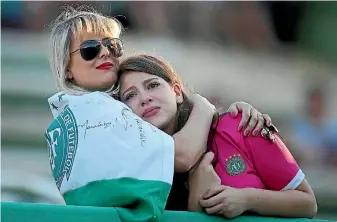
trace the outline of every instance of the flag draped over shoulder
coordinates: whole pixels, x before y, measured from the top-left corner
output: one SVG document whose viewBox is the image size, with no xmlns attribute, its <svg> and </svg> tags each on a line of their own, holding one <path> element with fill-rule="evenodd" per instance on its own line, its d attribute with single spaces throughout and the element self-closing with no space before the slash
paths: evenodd
<svg viewBox="0 0 337 222">
<path fill-rule="evenodd" d="M 171 137 L 138 117 L 124 104 L 111 98 L 107 93 L 95 92 L 79 96 L 65 94 L 60 92 L 52 96 L 48 100 L 54 119 L 44 134 L 49 146 L 49 160 L 55 182 L 66 203 L 70 205 L 80 205 L 104 207 L 124 207 L 117 210 L 122 221 L 158 221 L 161 217 L 171 188 L 174 170 L 174 141 Z"/>
</svg>

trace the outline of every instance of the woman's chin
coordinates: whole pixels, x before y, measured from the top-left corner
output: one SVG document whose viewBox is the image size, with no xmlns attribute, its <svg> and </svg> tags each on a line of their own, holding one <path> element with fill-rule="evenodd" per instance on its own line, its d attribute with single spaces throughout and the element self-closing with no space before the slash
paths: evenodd
<svg viewBox="0 0 337 222">
<path fill-rule="evenodd" d="M 113 81 L 108 81 L 110 82 L 106 82 L 106 83 L 101 85 L 100 90 L 101 91 L 106 91 L 110 89 L 114 86 L 115 82 Z"/>
</svg>

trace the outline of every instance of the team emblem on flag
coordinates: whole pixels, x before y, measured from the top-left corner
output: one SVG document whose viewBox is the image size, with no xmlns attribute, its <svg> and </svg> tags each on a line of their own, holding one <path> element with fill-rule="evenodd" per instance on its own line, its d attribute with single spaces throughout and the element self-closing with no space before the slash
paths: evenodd
<svg viewBox="0 0 337 222">
<path fill-rule="evenodd" d="M 49 159 L 54 179 L 59 190 L 65 175 L 68 182 L 70 176 L 76 152 L 78 143 L 78 130 L 76 120 L 72 112 L 67 105 L 63 111 L 53 122 L 46 131 L 44 135 L 48 143 L 49 147 Z"/>
</svg>

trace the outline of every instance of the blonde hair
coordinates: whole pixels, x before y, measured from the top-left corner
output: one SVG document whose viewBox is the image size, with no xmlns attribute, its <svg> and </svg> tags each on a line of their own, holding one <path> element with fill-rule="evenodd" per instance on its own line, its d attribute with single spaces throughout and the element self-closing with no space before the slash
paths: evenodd
<svg viewBox="0 0 337 222">
<path fill-rule="evenodd" d="M 90 33 L 94 33 L 98 35 L 104 35 L 108 34 L 115 38 L 119 37 L 122 31 L 122 26 L 119 21 L 114 18 L 104 16 L 92 9 L 82 10 L 77 10 L 69 6 L 67 6 L 51 25 L 49 57 L 50 66 L 54 77 L 56 81 L 58 89 L 68 94 L 73 94 L 75 95 L 87 93 L 88 91 L 82 88 L 67 78 L 68 67 L 70 60 L 70 47 L 72 38 L 80 38 L 83 29 Z M 113 85 L 106 93 L 111 93 L 114 87 Z"/>
</svg>

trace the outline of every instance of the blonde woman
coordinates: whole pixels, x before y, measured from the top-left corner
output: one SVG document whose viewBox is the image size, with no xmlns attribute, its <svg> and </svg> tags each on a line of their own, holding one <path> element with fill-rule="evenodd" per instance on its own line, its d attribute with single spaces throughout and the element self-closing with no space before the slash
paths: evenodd
<svg viewBox="0 0 337 222">
<path fill-rule="evenodd" d="M 120 36 L 122 29 L 120 23 L 113 18 L 107 17 L 92 11 L 78 11 L 72 8 L 67 8 L 52 24 L 50 39 L 50 63 L 52 72 L 60 92 L 49 99 L 50 106 L 55 119 L 50 127 L 55 124 L 58 117 L 64 118 L 64 110 L 70 107 L 72 101 L 83 103 L 95 103 L 86 99 L 88 95 L 104 95 L 105 101 L 109 97 L 109 105 L 105 107 L 98 100 L 97 112 L 103 112 L 118 120 L 127 106 L 116 100 L 111 96 L 116 87 L 117 78 L 116 69 L 119 64 L 119 60 L 123 53 L 123 46 Z M 214 107 L 204 98 L 198 95 L 192 95 L 193 110 L 185 126 L 178 132 L 170 136 L 159 130 L 151 130 L 151 126 L 142 129 L 142 138 L 160 138 L 150 144 L 147 148 L 168 149 L 174 149 L 174 172 L 187 172 L 194 166 L 206 150 L 207 137 L 214 113 Z M 76 158 L 83 161 L 82 165 L 73 163 L 68 166 L 73 168 L 66 168 L 67 180 L 64 179 L 64 171 L 56 172 L 55 169 L 60 169 L 61 162 L 57 162 L 57 150 L 53 149 L 57 145 L 57 141 L 50 137 L 54 136 L 47 131 L 46 136 L 50 146 L 50 163 L 52 167 L 54 178 L 67 204 L 103 206 L 125 206 L 131 203 L 124 203 L 122 198 L 110 198 L 104 191 L 101 196 L 96 196 L 93 192 L 68 195 L 70 190 L 79 184 L 78 180 L 70 183 L 76 173 L 80 175 L 84 181 L 91 181 L 87 177 L 91 176 L 93 165 L 101 165 L 100 169 L 93 172 L 97 174 L 106 169 L 109 165 L 105 165 L 97 158 L 97 154 L 108 160 L 109 155 L 98 151 L 84 157 Z M 247 103 L 238 102 L 231 105 L 230 110 L 235 117 L 241 111 L 244 117 L 241 121 L 241 126 L 247 126 L 245 132 L 259 132 L 264 124 L 271 125 L 271 120 L 268 115 L 262 114 Z M 123 147 L 127 145 L 132 146 L 132 142 L 137 140 L 139 135 L 128 134 L 122 130 L 116 131 L 111 130 L 109 137 L 116 137 L 113 147 Z M 78 132 L 81 127 L 85 127 L 84 135 L 89 144 L 89 131 L 101 127 L 106 127 L 105 122 L 91 127 L 86 122 L 78 125 Z M 90 146 L 100 149 L 102 134 L 90 138 Z M 128 118 L 136 120 L 136 124 L 148 124 L 131 112 Z M 94 110 L 82 110 L 82 118 L 90 117 Z M 118 161 L 114 162 L 111 159 L 109 168 L 114 168 Z M 79 144 L 78 150 L 83 150 L 83 143 Z M 83 198 L 83 196 L 91 194 L 90 198 Z M 72 109 L 77 109 L 74 104 Z M 102 201 L 96 200 L 102 197 Z M 122 142 L 121 138 L 126 138 Z M 112 154 L 110 158 L 115 158 Z"/>
</svg>

